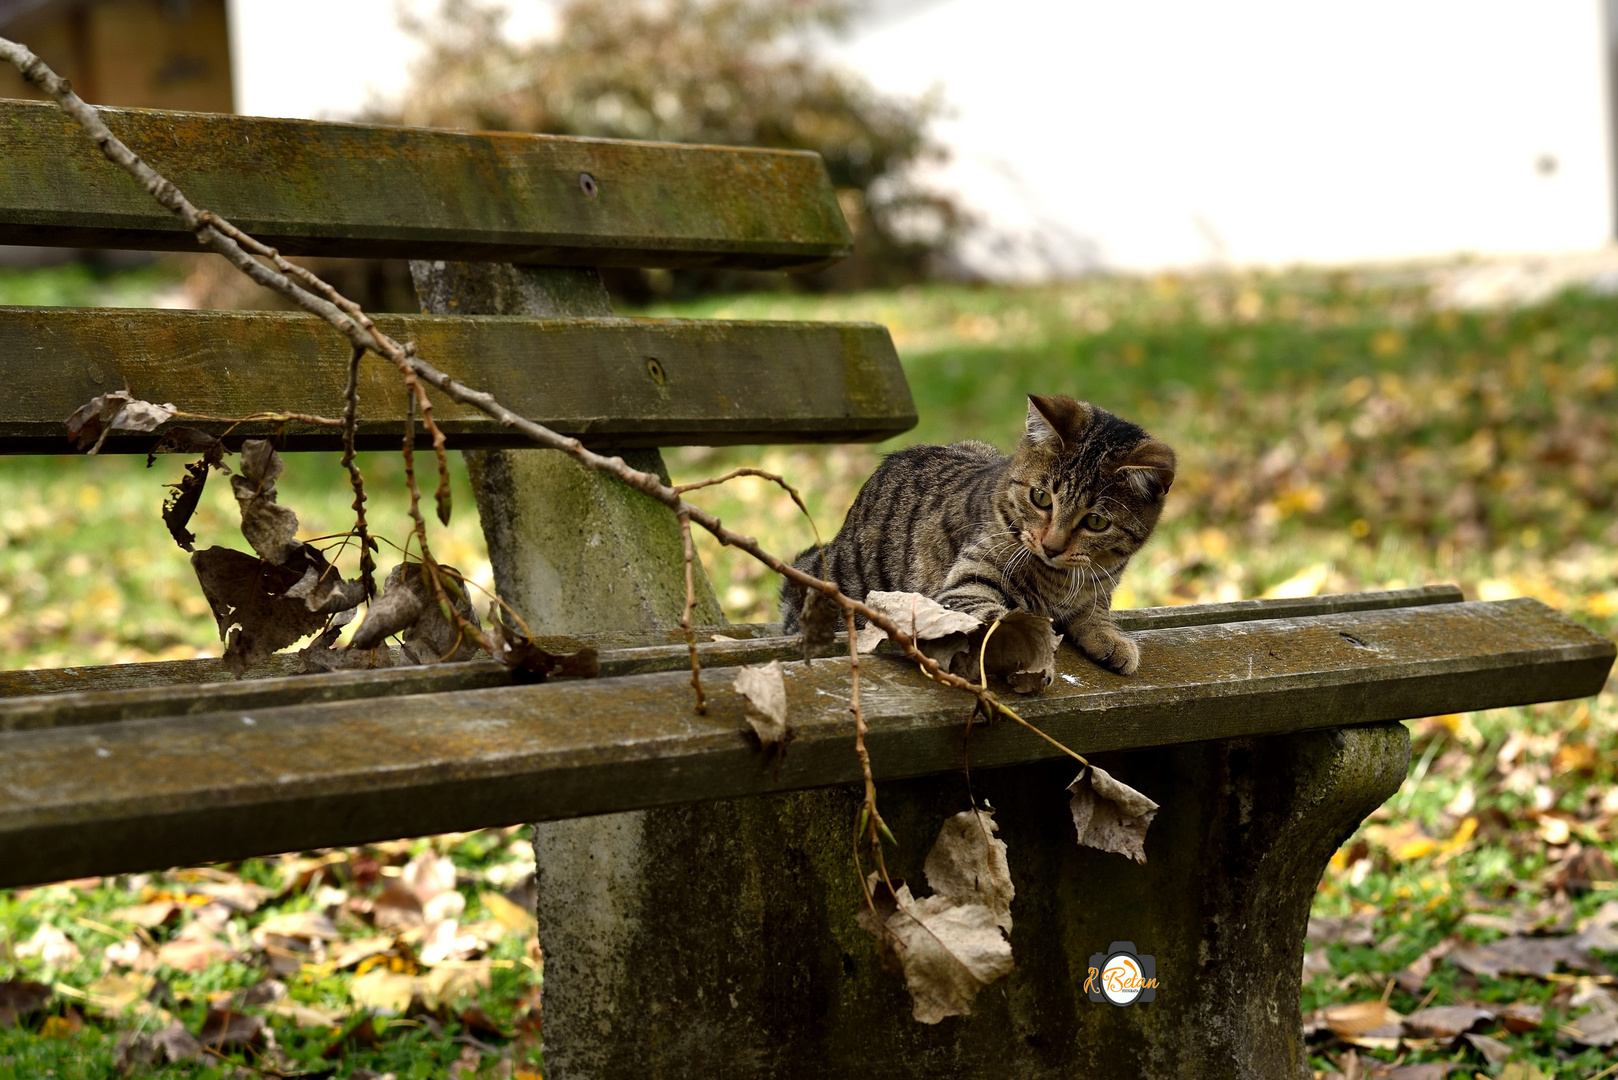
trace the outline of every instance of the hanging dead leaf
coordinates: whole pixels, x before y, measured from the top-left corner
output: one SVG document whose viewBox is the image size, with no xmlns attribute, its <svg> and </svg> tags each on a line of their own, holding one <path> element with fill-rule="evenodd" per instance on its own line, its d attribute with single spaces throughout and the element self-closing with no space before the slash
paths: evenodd
<svg viewBox="0 0 1618 1080">
<path fill-rule="evenodd" d="M 323 628 L 325 616 L 309 611 L 303 600 L 286 598 L 285 592 L 299 581 L 302 572 L 266 562 L 232 549 L 213 547 L 193 554 L 191 561 L 217 622 L 221 640 L 226 642 L 225 664 L 239 677 L 245 669 L 268 658 L 271 654 Z"/>
<path fill-rule="evenodd" d="M 194 551 L 195 535 L 186 528 L 199 504 L 210 468 L 206 461 L 198 461 L 185 465 L 186 473 L 179 484 L 168 485 L 173 492 L 163 501 L 162 518 L 176 543 L 185 551 Z"/>
<path fill-rule="evenodd" d="M 819 590 L 805 587 L 799 616 L 802 629 L 801 649 L 803 658 L 808 661 L 834 646 L 837 630 L 845 624 L 841 606 Z"/>
<path fill-rule="evenodd" d="M 76 448 L 93 455 L 99 452 L 112 430 L 151 432 L 173 417 L 176 411 L 172 404 L 157 405 L 135 398 L 127 391 L 114 391 L 94 398 L 74 412 L 65 422 L 71 440 Z"/>
<path fill-rule="evenodd" d="M 403 583 L 401 567 L 396 567 L 388 576 L 382 595 L 372 602 L 365 616 L 351 638 L 351 648 L 370 649 L 379 646 L 389 637 L 409 630 L 421 616 L 424 599 L 414 587 L 418 579 L 413 575 L 411 584 Z"/>
<path fill-rule="evenodd" d="M 746 720 L 763 748 L 767 749 L 790 741 L 792 733 L 787 718 L 787 705 L 782 666 L 779 660 L 760 666 L 742 666 L 733 680 L 733 688 L 744 697 L 748 704 Z"/>
<path fill-rule="evenodd" d="M 948 897 L 958 903 L 979 903 L 990 910 L 997 925 L 1009 934 L 1012 928 L 1010 905 L 1016 893 L 1009 872 L 1006 844 L 993 835 L 999 830 L 991 811 L 969 810 L 957 814 L 946 820 L 923 866 L 928 882 L 935 894 Z"/>
<path fill-rule="evenodd" d="M 225 449 L 221 439 L 198 429 L 180 426 L 167 429 L 148 452 L 147 468 L 154 466 L 157 455 L 172 453 L 202 453 L 209 464 L 229 472 L 222 462 Z"/>
<path fill-rule="evenodd" d="M 1118 853 L 1145 865 L 1144 839 L 1159 805 L 1136 790 L 1116 780 L 1103 770 L 1092 765 L 1081 771 L 1068 788 L 1072 795 L 1070 806 L 1080 845 Z"/>
<path fill-rule="evenodd" d="M 465 661 L 474 658 L 481 644 L 473 631 L 481 631 L 478 618 L 454 567 L 440 566 L 440 583 L 455 612 L 474 629 L 466 632 L 458 622 L 447 617 L 439 604 L 430 579 L 420 562 L 397 565 L 386 578 L 382 596 L 374 601 L 351 640 L 352 648 L 371 649 L 381 644 L 387 637 L 402 633 L 401 661 L 416 664 Z"/>
<path fill-rule="evenodd" d="M 921 1023 L 936 1024 L 948 1016 L 970 1015 L 972 1002 L 980 990 L 1010 973 L 1013 967 L 1011 948 L 989 908 L 981 904 L 958 904 L 943 895 L 915 900 L 906 885 L 899 885 L 894 897 L 896 910 L 884 921 L 884 946 L 903 973 L 913 1001 L 913 1017 Z"/>
<path fill-rule="evenodd" d="M 301 599 L 309 611 L 320 614 L 333 614 L 355 608 L 366 599 L 363 581 L 345 581 L 319 550 L 307 544 L 299 544 L 295 556 L 287 561 L 295 570 L 300 562 L 304 568 L 303 576 L 284 594 L 290 599 Z"/>
<path fill-rule="evenodd" d="M 239 504 L 243 536 L 260 556 L 273 563 L 283 564 L 297 544 L 295 537 L 299 520 L 293 511 L 278 504 L 275 480 L 283 471 L 285 465 L 268 440 L 245 440 L 240 451 L 240 472 L 232 478 L 232 490 Z"/>
<path fill-rule="evenodd" d="M 1038 693 L 1054 679 L 1056 645 L 1061 641 L 1048 618 L 1026 611 L 1012 611 L 1003 616 L 992 631 L 977 617 L 944 607 L 936 601 L 917 593 L 876 591 L 866 595 L 864 603 L 890 618 L 900 631 L 915 639 L 918 649 L 950 673 L 975 681 L 981 681 L 980 654 L 991 676 L 1004 679 L 1018 693 Z M 887 635 L 878 627 L 869 624 L 856 636 L 856 648 L 863 653 L 873 651 Z M 981 649 L 987 635 L 987 650 Z"/>
</svg>

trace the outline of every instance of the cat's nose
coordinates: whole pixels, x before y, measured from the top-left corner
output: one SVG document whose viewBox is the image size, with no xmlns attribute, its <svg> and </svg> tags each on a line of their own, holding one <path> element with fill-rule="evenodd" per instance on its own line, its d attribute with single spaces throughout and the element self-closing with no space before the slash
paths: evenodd
<svg viewBox="0 0 1618 1080">
<path fill-rule="evenodd" d="M 1053 548 L 1049 542 L 1041 540 L 1041 545 L 1044 552 L 1047 556 L 1053 559 L 1063 554 L 1066 545 L 1059 545 Z"/>
</svg>

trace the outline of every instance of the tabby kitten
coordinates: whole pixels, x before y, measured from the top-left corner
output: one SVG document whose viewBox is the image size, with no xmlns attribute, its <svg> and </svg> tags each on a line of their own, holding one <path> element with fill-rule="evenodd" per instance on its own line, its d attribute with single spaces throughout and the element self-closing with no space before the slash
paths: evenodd
<svg viewBox="0 0 1618 1080">
<path fill-rule="evenodd" d="M 1139 646 L 1112 625 L 1111 595 L 1131 557 L 1144 545 L 1158 520 L 1177 465 L 1172 449 L 1139 427 L 1093 405 L 1062 396 L 1030 396 L 1024 435 L 1012 457 L 980 442 L 914 447 L 889 455 L 861 489 L 840 532 L 830 544 L 803 551 L 794 564 L 806 572 L 826 576 L 854 599 L 873 591 L 914 591 L 990 623 L 1012 608 L 1050 616 L 1058 632 L 1098 664 L 1128 676 L 1139 668 Z M 783 619 L 788 633 L 798 630 L 802 596 L 790 582 L 783 582 Z"/>
</svg>

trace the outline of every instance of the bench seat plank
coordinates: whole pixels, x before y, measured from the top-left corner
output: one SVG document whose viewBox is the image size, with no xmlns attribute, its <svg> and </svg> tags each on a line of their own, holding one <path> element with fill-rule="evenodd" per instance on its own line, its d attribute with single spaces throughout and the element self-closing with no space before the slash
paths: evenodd
<svg viewBox="0 0 1618 1080">
<path fill-rule="evenodd" d="M 182 660 L 85 668 L 0 672 L 0 732 L 240 709 L 258 709 L 312 702 L 512 685 L 512 671 L 492 661 L 302 675 L 296 654 L 284 653 L 238 683 L 219 660 Z M 1115 612 L 1115 622 L 1132 631 L 1461 602 L 1461 591 L 1452 585 L 1338 595 L 1138 609 Z M 569 652 L 590 644 L 602 650 L 601 673 L 605 677 L 687 669 L 690 658 L 682 635 L 678 631 L 647 635 L 587 635 L 575 638 L 541 638 L 541 645 L 552 652 Z M 780 635 L 780 624 L 743 624 L 697 630 L 699 658 L 704 668 L 800 659 L 800 638 Z M 822 656 L 846 655 L 846 635 L 822 652 Z"/>
<path fill-rule="evenodd" d="M 853 243 L 820 155 L 806 152 L 666 144 L 506 133 L 474 133 L 135 109 L 101 109 L 110 129 L 192 199 L 287 254 L 473 260 L 552 265 L 680 267 L 801 268 L 823 265 L 847 254 Z M 196 251 L 196 240 L 134 181 L 110 162 L 54 104 L 9 100 L 0 108 L 0 244 Z"/>
<path fill-rule="evenodd" d="M 887 329 L 875 324 L 585 318 L 377 316 L 378 326 L 398 340 L 416 342 L 424 358 L 472 386 L 499 387 L 502 402 L 519 413 L 597 445 L 634 447 L 881 440 L 915 426 L 915 409 Z M 99 393 L 127 387 L 138 397 L 217 417 L 242 417 L 268 408 L 335 417 L 341 414 L 349 353 L 348 344 L 317 317 L 305 313 L 23 308 L 0 308 L 0 453 L 72 453 L 63 420 Z M 364 448 L 396 449 L 403 429 L 405 401 L 394 369 L 371 357 L 363 367 L 358 443 Z M 530 446 L 479 411 L 435 394 L 435 415 L 453 447 Z M 337 429 L 295 424 L 287 428 L 287 450 L 340 450 Z M 145 452 L 156 441 L 152 435 L 109 438 L 105 451 Z M 264 435 L 267 425 L 244 425 L 238 434 Z M 188 421 L 193 426 L 221 431 L 225 425 Z"/>
<path fill-rule="evenodd" d="M 847 711 L 848 663 L 826 660 L 788 666 L 787 691 L 797 739 L 779 766 L 742 736 L 743 707 L 725 668 L 708 672 L 709 716 L 693 716 L 682 671 L 395 697 L 382 708 L 363 700 L 4 733 L 0 741 L 0 886 L 325 846 L 850 782 L 858 778 Z M 1018 702 L 1025 715 L 1080 752 L 1132 749 L 1371 722 L 1590 695 L 1599 691 L 1612 665 L 1615 644 L 1536 601 L 1523 598 L 1144 631 L 1142 670 L 1129 680 L 1104 672 L 1064 647 L 1057 680 L 1046 693 Z M 875 772 L 881 780 L 959 769 L 967 701 L 928 683 L 910 664 L 876 657 L 866 664 L 862 690 Z M 997 722 L 974 731 L 971 762 L 984 768 L 1048 758 L 1052 748 L 1015 725 Z"/>
</svg>

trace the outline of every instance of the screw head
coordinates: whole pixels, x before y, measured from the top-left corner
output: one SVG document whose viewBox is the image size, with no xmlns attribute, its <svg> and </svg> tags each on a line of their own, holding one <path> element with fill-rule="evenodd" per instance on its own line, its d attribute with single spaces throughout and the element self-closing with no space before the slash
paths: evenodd
<svg viewBox="0 0 1618 1080">
<path fill-rule="evenodd" d="M 590 173 L 586 172 L 581 172 L 578 179 L 582 191 L 587 197 L 594 198 L 598 195 L 598 186 L 596 181 Z"/>
</svg>

